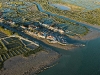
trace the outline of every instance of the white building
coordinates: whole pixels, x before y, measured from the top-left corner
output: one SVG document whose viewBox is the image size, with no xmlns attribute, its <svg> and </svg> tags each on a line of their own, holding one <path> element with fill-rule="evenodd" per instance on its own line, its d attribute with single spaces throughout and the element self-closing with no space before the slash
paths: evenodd
<svg viewBox="0 0 100 75">
<path fill-rule="evenodd" d="M 38 37 L 46 39 L 45 38 L 45 36 L 43 34 L 39 33 L 38 32 Z"/>
<path fill-rule="evenodd" d="M 0 18 L 0 22 L 2 23 L 4 19 Z"/>
<path fill-rule="evenodd" d="M 49 25 L 45 24 L 42 24 L 44 27 L 49 28 Z"/>
<path fill-rule="evenodd" d="M 26 27 L 24 26 L 19 26 L 23 29 L 26 29 Z"/>
<path fill-rule="evenodd" d="M 62 34 L 65 32 L 61 29 L 57 30 Z"/>
<path fill-rule="evenodd" d="M 47 36 L 46 40 L 47 39 L 50 40 L 54 40 L 54 37 L 52 36 Z"/>
</svg>

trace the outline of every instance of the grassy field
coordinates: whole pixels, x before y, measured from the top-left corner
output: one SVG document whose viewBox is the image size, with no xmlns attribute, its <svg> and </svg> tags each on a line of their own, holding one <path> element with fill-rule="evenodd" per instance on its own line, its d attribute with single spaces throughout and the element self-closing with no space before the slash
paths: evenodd
<svg viewBox="0 0 100 75">
<path fill-rule="evenodd" d="M 0 32 L 2 32 L 9 36 L 13 34 L 12 33 L 10 30 L 5 29 L 1 27 L 0 28 Z"/>
<path fill-rule="evenodd" d="M 48 0 L 40 0 L 42 1 L 37 0 L 37 2 L 41 5 L 44 10 L 54 13 L 60 15 L 73 19 L 78 21 L 88 23 L 94 25 L 95 24 L 96 25 L 100 25 L 100 20 L 99 22 L 100 16 L 99 17 L 100 13 L 100 8 L 96 8 L 92 10 L 83 11 L 79 10 L 81 11 L 76 11 L 76 8 L 74 12 L 73 10 L 71 11 L 66 11 L 60 10 L 56 8 L 51 6 L 48 4 Z M 62 0 L 58 1 L 53 1 L 55 2 L 51 1 L 53 3 L 58 3 L 66 5 L 65 4 L 67 5 L 66 1 L 65 3 L 63 2 L 59 2 Z M 70 4 L 70 3 L 69 2 L 69 4 Z M 75 4 L 74 3 L 74 5 L 75 5 Z"/>
<path fill-rule="evenodd" d="M 23 1 L 11 1 L 10 4 L 12 4 L 23 5 L 24 4 Z"/>
<path fill-rule="evenodd" d="M 2 3 L 0 3 L 0 8 L 2 8 Z"/>
</svg>

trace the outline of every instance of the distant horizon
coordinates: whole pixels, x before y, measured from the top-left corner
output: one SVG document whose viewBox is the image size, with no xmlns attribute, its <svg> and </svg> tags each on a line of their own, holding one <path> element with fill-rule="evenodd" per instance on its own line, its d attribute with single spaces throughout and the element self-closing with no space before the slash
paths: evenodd
<svg viewBox="0 0 100 75">
<path fill-rule="evenodd" d="M 100 0 L 94 0 L 96 1 L 92 0 L 61 0 L 67 2 L 68 2 L 72 4 L 78 5 L 79 6 L 84 7 L 88 10 L 92 10 L 95 9 L 100 8 L 100 4 Z M 97 3 L 98 1 L 99 3 Z M 81 2 L 81 3 L 80 4 L 80 2 Z"/>
</svg>

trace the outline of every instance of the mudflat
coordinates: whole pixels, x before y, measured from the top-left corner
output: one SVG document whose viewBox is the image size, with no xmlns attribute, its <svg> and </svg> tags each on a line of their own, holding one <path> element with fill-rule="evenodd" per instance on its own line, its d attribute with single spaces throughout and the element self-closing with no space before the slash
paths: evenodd
<svg viewBox="0 0 100 75">
<path fill-rule="evenodd" d="M 31 55 L 28 57 L 23 57 L 23 55 L 16 56 L 9 59 L 4 62 L 4 67 L 3 67 L 1 71 L 0 69 L 0 75 L 32 75 L 39 72 L 40 71 L 45 68 L 49 65 L 54 62 L 56 62 L 56 61 L 59 57 L 60 55 L 58 53 L 51 50 L 47 50 L 49 51 L 41 51 L 35 54 Z"/>
</svg>

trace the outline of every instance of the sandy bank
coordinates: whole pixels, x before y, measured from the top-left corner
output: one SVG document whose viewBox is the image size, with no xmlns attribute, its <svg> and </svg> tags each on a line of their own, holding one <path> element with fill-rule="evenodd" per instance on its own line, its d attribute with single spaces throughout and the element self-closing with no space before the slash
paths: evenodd
<svg viewBox="0 0 100 75">
<path fill-rule="evenodd" d="M 85 36 L 81 37 L 81 40 L 90 40 L 100 37 L 100 32 L 96 30 L 90 30 L 90 32 Z"/>
<path fill-rule="evenodd" d="M 96 30 L 90 29 L 89 33 L 87 35 L 83 36 L 75 36 L 70 38 L 72 38 L 78 40 L 90 40 L 100 37 L 100 31 Z"/>
<path fill-rule="evenodd" d="M 38 70 L 42 69 L 47 66 L 56 61 L 57 60 L 54 60 L 59 58 L 59 54 L 53 51 L 46 51 L 48 52 L 44 51 L 40 51 L 42 52 L 38 52 L 37 54 L 34 54 L 28 57 L 24 57 L 21 55 L 13 57 L 4 62 L 4 68 L 0 71 L 0 75 L 31 75 L 38 71 Z"/>
</svg>

